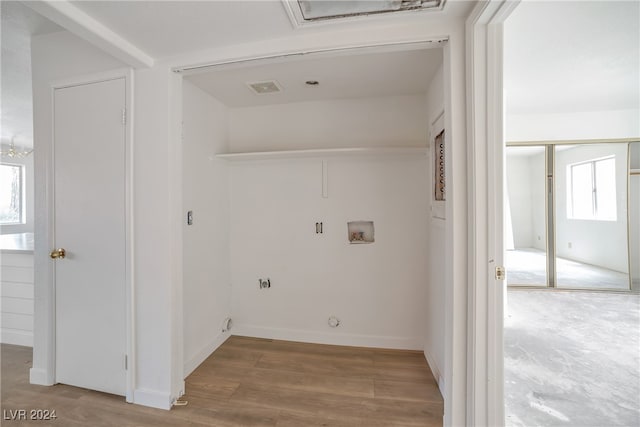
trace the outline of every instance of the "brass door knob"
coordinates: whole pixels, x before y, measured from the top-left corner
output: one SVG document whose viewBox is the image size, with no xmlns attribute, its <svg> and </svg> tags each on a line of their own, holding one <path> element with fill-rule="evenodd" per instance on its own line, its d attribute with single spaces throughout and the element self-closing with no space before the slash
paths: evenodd
<svg viewBox="0 0 640 427">
<path fill-rule="evenodd" d="M 54 249 L 54 250 L 50 252 L 50 257 L 53 259 L 58 259 L 56 258 L 64 259 L 66 254 L 66 252 L 64 248 L 57 248 L 59 249 Z"/>
</svg>

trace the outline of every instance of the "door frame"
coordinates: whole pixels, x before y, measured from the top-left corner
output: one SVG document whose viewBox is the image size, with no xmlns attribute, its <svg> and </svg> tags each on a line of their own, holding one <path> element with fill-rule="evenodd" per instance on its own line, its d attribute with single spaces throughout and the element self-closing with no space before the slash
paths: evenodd
<svg viewBox="0 0 640 427">
<path fill-rule="evenodd" d="M 135 383 L 134 298 L 133 251 L 134 247 L 133 228 L 133 73 L 131 69 L 123 68 L 100 73 L 83 75 L 50 83 L 51 118 L 49 140 L 37 146 L 38 165 L 35 169 L 36 183 L 44 185 L 37 193 L 36 202 L 40 204 L 37 208 L 34 265 L 36 281 L 35 293 L 33 367 L 30 372 L 30 383 L 50 386 L 56 383 L 55 360 L 56 331 L 55 266 L 48 257 L 49 251 L 55 246 L 54 223 L 54 114 L 55 90 L 124 78 L 125 82 L 125 108 L 126 112 L 125 131 L 125 308 L 126 315 L 125 324 L 125 347 L 127 354 L 127 366 L 125 370 L 125 400 L 132 403 Z"/>
<path fill-rule="evenodd" d="M 467 95 L 468 165 L 470 169 L 468 185 L 469 269 L 468 312 L 468 384 L 467 425 L 496 426 L 505 425 L 504 396 L 504 364 L 503 345 L 504 309 L 506 294 L 506 281 L 497 279 L 495 269 L 504 265 L 503 220 L 504 160 L 503 37 L 503 25 L 507 17 L 519 5 L 519 0 L 488 0 L 477 5 L 466 21 L 467 53 Z"/>
</svg>

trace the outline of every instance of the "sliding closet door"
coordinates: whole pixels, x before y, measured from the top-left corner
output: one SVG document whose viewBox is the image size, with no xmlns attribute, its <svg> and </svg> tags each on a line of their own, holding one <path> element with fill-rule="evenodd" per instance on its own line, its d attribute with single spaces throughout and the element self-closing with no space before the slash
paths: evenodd
<svg viewBox="0 0 640 427">
<path fill-rule="evenodd" d="M 604 144 L 558 145 L 554 147 L 555 237 L 555 286 L 559 288 L 604 289 L 626 290 L 630 289 L 628 241 L 628 184 L 629 180 L 628 143 L 608 143 Z"/>
<path fill-rule="evenodd" d="M 546 209 L 547 203 L 545 146 L 508 146 L 506 150 L 507 197 L 505 199 L 505 237 L 507 280 L 509 286 L 547 286 L 547 232 Z"/>
<path fill-rule="evenodd" d="M 629 216 L 630 268 L 632 287 L 633 292 L 640 292 L 640 142 L 634 142 L 630 144 L 629 155 L 630 155 L 629 200 Z"/>
</svg>

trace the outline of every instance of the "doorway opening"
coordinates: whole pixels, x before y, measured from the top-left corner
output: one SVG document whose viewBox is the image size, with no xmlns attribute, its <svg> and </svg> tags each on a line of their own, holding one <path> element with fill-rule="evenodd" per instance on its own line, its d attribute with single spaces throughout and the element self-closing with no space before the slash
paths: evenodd
<svg viewBox="0 0 640 427">
<path fill-rule="evenodd" d="M 521 2 L 504 23 L 505 150 L 504 199 L 504 239 L 507 279 L 503 345 L 505 425 L 512 426 L 537 425 L 637 425 L 640 421 L 640 374 L 636 366 L 640 355 L 640 297 L 638 290 L 640 261 L 638 219 L 640 191 L 637 180 L 640 143 L 640 88 L 637 77 L 640 72 L 640 5 L 596 2 L 553 3 Z M 630 58 L 623 66 L 615 67 L 613 57 Z"/>
<path fill-rule="evenodd" d="M 445 349 L 446 302 L 444 241 L 445 237 L 444 199 L 440 219 L 430 208 L 432 170 L 427 123 L 444 127 L 448 118 L 446 80 L 447 48 L 436 41 L 341 50 L 182 70 L 183 176 L 183 210 L 193 214 L 183 225 L 184 377 L 194 372 L 213 351 L 223 353 L 229 335 L 315 343 L 418 350 L 425 355 L 438 388 L 446 392 Z M 439 268 L 431 270 L 422 261 L 431 255 L 426 241 L 442 243 L 431 251 L 443 256 Z M 202 328 L 204 321 L 217 326 L 229 317 L 233 319 L 233 330 Z M 370 225 L 360 230 L 359 245 L 352 245 L 352 223 Z M 382 284 L 383 275 L 394 275 L 398 284 L 392 289 Z M 358 295 L 357 300 L 344 295 Z"/>
</svg>

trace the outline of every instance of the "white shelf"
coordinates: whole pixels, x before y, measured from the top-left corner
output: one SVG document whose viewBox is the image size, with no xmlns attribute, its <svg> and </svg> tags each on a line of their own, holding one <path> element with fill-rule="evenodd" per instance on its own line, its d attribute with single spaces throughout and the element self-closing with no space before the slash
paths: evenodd
<svg viewBox="0 0 640 427">
<path fill-rule="evenodd" d="M 278 151 L 254 152 L 219 154 L 215 157 L 230 161 L 244 161 L 257 160 L 280 159 L 305 158 L 311 158 L 315 157 L 319 158 L 347 156 L 388 156 L 409 155 L 414 156 L 427 155 L 427 147 L 382 147 L 378 148 L 349 148 L 327 149 L 294 150 Z"/>
</svg>

